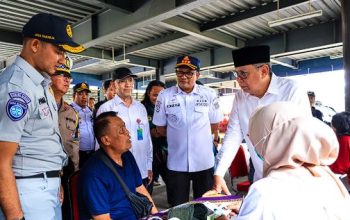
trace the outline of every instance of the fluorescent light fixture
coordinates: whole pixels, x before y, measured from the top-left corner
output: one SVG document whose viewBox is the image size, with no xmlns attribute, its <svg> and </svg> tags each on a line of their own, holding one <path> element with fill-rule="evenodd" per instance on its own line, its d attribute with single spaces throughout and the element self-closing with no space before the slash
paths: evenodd
<svg viewBox="0 0 350 220">
<path fill-rule="evenodd" d="M 281 25 L 287 24 L 299 21 L 316 17 L 321 16 L 322 16 L 322 10 L 319 10 L 315 11 L 311 11 L 306 13 L 300 14 L 294 16 L 283 18 L 277 20 L 271 21 L 268 22 L 269 27 L 275 27 Z"/>
<path fill-rule="evenodd" d="M 331 54 L 330 59 L 334 59 L 343 58 L 343 54 L 334 54 L 336 55 L 332 55 Z"/>
</svg>

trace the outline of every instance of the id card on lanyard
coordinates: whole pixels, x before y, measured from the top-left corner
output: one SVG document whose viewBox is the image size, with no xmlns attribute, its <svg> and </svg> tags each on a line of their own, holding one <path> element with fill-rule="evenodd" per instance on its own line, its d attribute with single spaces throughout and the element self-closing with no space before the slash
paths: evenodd
<svg viewBox="0 0 350 220">
<path fill-rule="evenodd" d="M 137 130 L 137 140 L 143 140 L 143 128 L 144 126 L 141 120 L 141 119 L 138 118 L 136 121 L 137 123 L 137 127 L 138 125 Z"/>
</svg>

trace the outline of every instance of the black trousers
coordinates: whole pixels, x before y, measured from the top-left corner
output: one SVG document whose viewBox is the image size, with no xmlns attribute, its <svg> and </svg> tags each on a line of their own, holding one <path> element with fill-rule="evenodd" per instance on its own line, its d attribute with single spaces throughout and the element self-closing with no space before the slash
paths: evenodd
<svg viewBox="0 0 350 220">
<path fill-rule="evenodd" d="M 70 203 L 69 194 L 68 182 L 69 178 L 74 172 L 74 165 L 71 159 L 69 158 L 67 166 L 63 167 L 63 175 L 61 178 L 61 183 L 64 189 L 64 200 L 62 206 L 62 219 L 65 220 L 71 220 L 72 218 L 71 207 Z"/>
<path fill-rule="evenodd" d="M 213 175 L 215 169 L 211 168 L 206 170 L 195 172 L 181 172 L 169 170 L 167 172 L 167 185 L 166 183 L 167 191 L 168 202 L 171 208 L 172 207 L 189 201 L 190 185 L 191 180 L 192 181 L 193 197 L 194 199 L 199 198 L 206 192 L 212 188 L 213 184 Z"/>
</svg>

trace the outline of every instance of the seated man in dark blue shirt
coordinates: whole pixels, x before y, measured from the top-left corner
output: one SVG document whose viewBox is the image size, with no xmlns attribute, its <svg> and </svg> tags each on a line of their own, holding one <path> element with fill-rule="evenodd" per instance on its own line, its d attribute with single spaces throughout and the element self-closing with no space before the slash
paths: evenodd
<svg viewBox="0 0 350 220">
<path fill-rule="evenodd" d="M 136 219 L 129 201 L 124 191 L 120 185 L 114 173 L 98 157 L 94 156 L 86 162 L 81 172 L 79 182 L 79 198 L 80 220 L 91 219 L 98 220 L 121 220 L 125 219 L 130 220 Z M 141 175 L 135 160 L 132 154 L 129 150 L 131 146 L 131 142 L 129 133 L 125 126 L 125 123 L 117 116 L 115 112 L 105 112 L 97 117 L 94 124 L 94 130 L 96 138 L 101 146 L 100 150 L 107 154 L 119 174 L 132 193 L 138 192 L 146 196 L 153 202 L 151 197 L 142 183 Z M 152 213 L 156 213 L 157 209 L 153 205 Z"/>
</svg>

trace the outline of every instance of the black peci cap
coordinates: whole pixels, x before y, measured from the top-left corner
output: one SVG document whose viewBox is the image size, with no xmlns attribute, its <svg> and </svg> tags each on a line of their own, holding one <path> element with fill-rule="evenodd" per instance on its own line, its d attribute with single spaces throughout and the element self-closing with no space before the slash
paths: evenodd
<svg viewBox="0 0 350 220">
<path fill-rule="evenodd" d="M 263 63 L 269 63 L 270 61 L 270 47 L 266 45 L 262 45 L 258 46 L 254 46 L 244 47 L 240 49 L 236 50 L 233 50 L 232 53 L 233 60 L 235 67 L 238 67 L 252 64 Z"/>
</svg>

